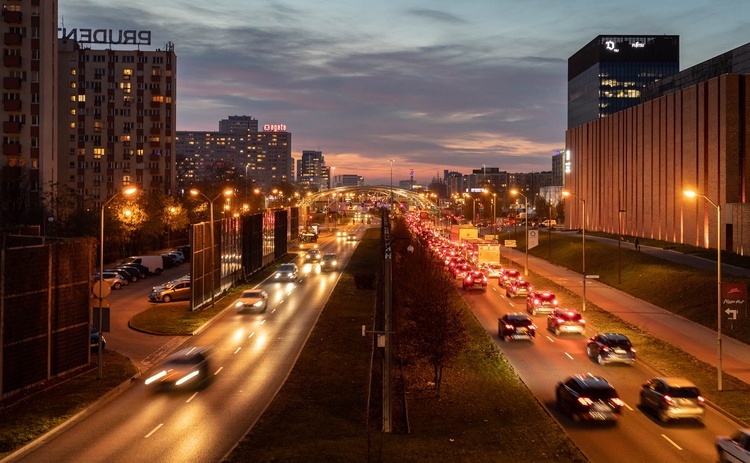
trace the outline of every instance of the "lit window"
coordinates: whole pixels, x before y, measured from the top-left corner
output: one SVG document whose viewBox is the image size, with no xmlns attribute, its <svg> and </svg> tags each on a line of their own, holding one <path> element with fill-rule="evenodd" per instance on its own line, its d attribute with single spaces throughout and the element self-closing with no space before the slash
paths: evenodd
<svg viewBox="0 0 750 463">
<path fill-rule="evenodd" d="M 104 148 L 100 148 L 94 148 L 93 152 L 94 154 L 94 159 L 101 159 L 103 156 L 105 151 Z"/>
</svg>

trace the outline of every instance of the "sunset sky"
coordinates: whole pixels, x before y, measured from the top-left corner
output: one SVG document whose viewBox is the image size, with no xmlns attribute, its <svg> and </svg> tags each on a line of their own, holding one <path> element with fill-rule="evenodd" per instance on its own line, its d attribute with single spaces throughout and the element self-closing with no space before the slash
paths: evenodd
<svg viewBox="0 0 750 463">
<path fill-rule="evenodd" d="M 262 124 L 285 124 L 293 137 L 293 156 L 298 160 L 303 149 L 322 150 L 327 164 L 336 167 L 335 173 L 364 175 L 367 184 L 388 184 L 392 158 L 394 181 L 408 178 L 410 169 L 414 169 L 416 182 L 427 183 L 447 169 L 467 173 L 484 165 L 511 172 L 551 170 L 551 155 L 563 147 L 566 124 L 567 58 L 599 34 L 680 35 L 681 70 L 750 42 L 750 2 L 743 0 L 683 1 L 678 2 L 557 0 L 466 0 L 462 2 L 435 0 L 328 1 L 182 0 L 159 1 L 59 0 L 60 27 L 71 28 L 151 30 L 152 50 L 174 42 L 177 59 L 177 130 L 218 130 L 218 121 L 230 115 L 252 115 Z"/>
</svg>

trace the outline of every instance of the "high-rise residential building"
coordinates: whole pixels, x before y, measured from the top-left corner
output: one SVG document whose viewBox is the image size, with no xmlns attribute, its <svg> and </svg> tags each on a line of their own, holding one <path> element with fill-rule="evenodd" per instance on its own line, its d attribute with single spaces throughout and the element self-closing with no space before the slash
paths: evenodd
<svg viewBox="0 0 750 463">
<path fill-rule="evenodd" d="M 345 187 L 364 186 L 364 177 L 354 174 L 343 174 L 341 175 L 336 175 L 334 179 L 334 183 L 338 186 Z"/>
<path fill-rule="evenodd" d="M 0 29 L 4 38 L 2 72 L 3 91 L 2 132 L 2 155 L 0 159 L 0 224 L 38 223 L 45 220 L 40 205 L 43 191 L 50 185 L 57 182 L 57 100 L 56 96 L 58 67 L 57 54 L 57 36 L 58 0 L 15 0 L 3 2 Z"/>
<path fill-rule="evenodd" d="M 568 129 L 599 119 L 639 104 L 641 100 L 641 93 L 646 86 L 679 72 L 679 36 L 673 35 L 650 36 L 646 35 L 599 35 L 568 59 Z"/>
<path fill-rule="evenodd" d="M 564 186 L 564 182 L 565 162 L 565 149 L 556 151 L 555 155 L 552 156 L 552 179 L 551 186 Z"/>
<path fill-rule="evenodd" d="M 293 160 L 291 153 L 291 133 L 287 131 L 285 125 L 264 125 L 262 131 L 257 131 L 258 122 L 250 116 L 230 116 L 230 118 L 219 122 L 219 126 L 230 131 L 211 132 L 178 131 L 176 143 L 180 188 L 189 187 L 191 182 L 208 179 L 223 181 L 239 181 L 246 185 L 252 184 L 265 189 L 292 181 Z"/>
<path fill-rule="evenodd" d="M 175 192 L 175 168 L 176 82 L 176 58 L 173 45 L 168 42 L 165 48 L 152 51 L 140 50 L 141 46 L 129 50 L 97 49 L 82 46 L 74 39 L 62 38 L 58 40 L 59 58 L 59 175 L 59 182 L 75 192 L 81 200 L 94 199 L 99 204 L 131 184 L 146 192 L 170 194 Z"/>
<path fill-rule="evenodd" d="M 302 188 L 317 191 L 328 188 L 328 179 L 324 156 L 321 151 L 311 150 L 303 150 L 301 158 L 297 163 L 297 183 Z"/>
</svg>

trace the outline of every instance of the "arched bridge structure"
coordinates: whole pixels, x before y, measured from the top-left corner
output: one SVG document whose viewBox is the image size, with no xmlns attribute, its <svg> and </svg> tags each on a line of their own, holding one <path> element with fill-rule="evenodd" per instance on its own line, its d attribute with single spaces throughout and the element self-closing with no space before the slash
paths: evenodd
<svg viewBox="0 0 750 463">
<path fill-rule="evenodd" d="M 374 197 L 379 199 L 381 203 L 388 204 L 391 202 L 391 196 L 393 202 L 405 202 L 411 206 L 415 206 L 420 209 L 429 211 L 438 208 L 437 204 L 430 199 L 413 191 L 387 186 L 352 186 L 348 187 L 341 187 L 330 189 L 307 195 L 301 199 L 298 205 L 306 214 L 311 209 L 315 209 L 316 203 L 323 202 L 329 203 L 332 200 L 342 197 L 350 197 L 354 203 L 369 201 Z"/>
</svg>

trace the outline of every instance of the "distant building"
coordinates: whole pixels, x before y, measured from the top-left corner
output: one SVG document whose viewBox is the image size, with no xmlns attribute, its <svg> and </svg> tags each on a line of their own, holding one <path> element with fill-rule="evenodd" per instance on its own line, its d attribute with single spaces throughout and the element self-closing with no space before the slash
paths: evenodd
<svg viewBox="0 0 750 463">
<path fill-rule="evenodd" d="M 338 186 L 342 187 L 363 186 L 364 184 L 364 177 L 358 175 L 352 174 L 344 174 L 342 175 L 336 175 L 334 178 L 334 183 Z"/>
<path fill-rule="evenodd" d="M 564 186 L 565 172 L 565 150 L 564 149 L 556 151 L 556 154 L 552 156 L 552 185 L 559 186 Z"/>
<path fill-rule="evenodd" d="M 599 35 L 568 59 L 568 129 L 602 118 L 639 104 L 641 100 L 641 93 L 646 86 L 679 72 L 679 36 L 673 35 L 652 36 L 646 35 Z"/>
<path fill-rule="evenodd" d="M 58 40 L 59 58 L 59 123 L 58 139 L 59 151 L 58 174 L 59 182 L 75 192 L 81 200 L 92 198 L 100 204 L 127 186 L 136 186 L 145 192 L 170 194 L 175 192 L 175 159 L 174 142 L 176 119 L 176 58 L 172 44 L 156 51 L 107 49 L 97 50 L 81 47 L 75 40 L 62 38 Z"/>
<path fill-rule="evenodd" d="M 297 183 L 300 188 L 318 191 L 328 187 L 328 172 L 326 168 L 324 156 L 321 151 L 309 150 L 303 150 L 301 159 L 297 161 Z"/>
</svg>

